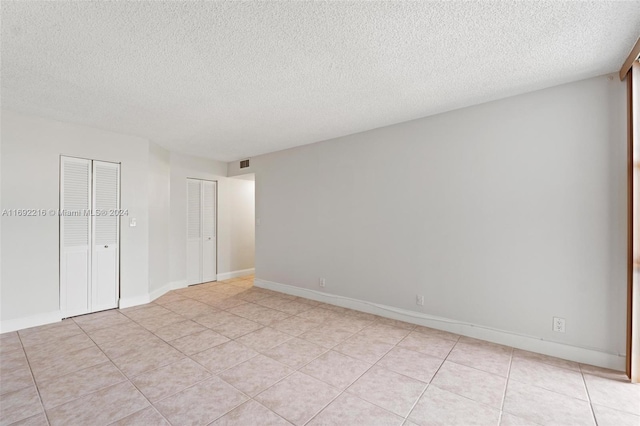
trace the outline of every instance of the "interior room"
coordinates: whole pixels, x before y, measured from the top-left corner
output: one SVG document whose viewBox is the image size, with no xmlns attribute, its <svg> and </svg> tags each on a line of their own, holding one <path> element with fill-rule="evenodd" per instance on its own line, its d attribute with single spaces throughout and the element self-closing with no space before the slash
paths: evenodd
<svg viewBox="0 0 640 426">
<path fill-rule="evenodd" d="M 84 2 L 1 0 L 0 67 L 0 425 L 396 425 L 400 426 L 541 425 L 640 426 L 640 2 L 596 1 L 257 2 L 197 1 Z"/>
</svg>

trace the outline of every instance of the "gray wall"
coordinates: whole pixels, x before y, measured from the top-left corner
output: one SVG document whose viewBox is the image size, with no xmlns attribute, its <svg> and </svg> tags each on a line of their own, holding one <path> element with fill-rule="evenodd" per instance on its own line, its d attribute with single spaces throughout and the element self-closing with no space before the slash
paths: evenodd
<svg viewBox="0 0 640 426">
<path fill-rule="evenodd" d="M 149 293 L 157 291 L 169 283 L 170 246 L 169 242 L 170 224 L 170 152 L 153 143 L 149 143 L 149 188 L 148 192 L 149 202 Z"/>
<path fill-rule="evenodd" d="M 318 278 L 326 277 L 326 292 L 611 353 L 623 353 L 625 346 L 626 156 L 625 87 L 616 79 L 603 76 L 336 139 L 253 158 L 250 172 L 256 173 L 256 277 L 261 279 L 319 291 Z M 566 318 L 566 334 L 551 331 L 553 315 Z M 414 304 L 417 293 L 425 296 L 424 308 Z M 237 162 L 229 165 L 229 175 L 240 174 Z"/>
</svg>

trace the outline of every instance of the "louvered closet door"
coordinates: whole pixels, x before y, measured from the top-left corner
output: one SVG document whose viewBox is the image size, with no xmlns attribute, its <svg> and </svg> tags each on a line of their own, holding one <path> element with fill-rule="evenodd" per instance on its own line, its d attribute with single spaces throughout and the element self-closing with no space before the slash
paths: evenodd
<svg viewBox="0 0 640 426">
<path fill-rule="evenodd" d="M 216 182 L 208 181 L 202 181 L 202 238 L 202 282 L 216 281 L 216 191 L 217 187 Z"/>
<path fill-rule="evenodd" d="M 91 311 L 98 311 L 118 307 L 119 291 L 119 218 L 118 213 L 119 207 L 119 186 L 120 179 L 119 164 L 97 161 L 93 161 L 93 240 L 91 298 Z"/>
<path fill-rule="evenodd" d="M 187 241 L 186 266 L 187 284 L 189 285 L 203 282 L 202 277 L 202 213 L 201 209 L 202 203 L 201 201 L 202 181 L 193 179 L 187 179 Z"/>
<path fill-rule="evenodd" d="M 91 222 L 88 213 L 91 207 L 91 160 L 61 157 L 60 209 L 66 214 L 60 215 L 60 307 L 64 317 L 79 315 L 90 312 L 91 248 Z"/>
</svg>

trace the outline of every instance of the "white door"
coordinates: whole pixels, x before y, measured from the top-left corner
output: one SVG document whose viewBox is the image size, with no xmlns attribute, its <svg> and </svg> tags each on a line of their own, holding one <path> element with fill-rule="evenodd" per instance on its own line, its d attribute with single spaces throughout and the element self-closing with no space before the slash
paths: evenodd
<svg viewBox="0 0 640 426">
<path fill-rule="evenodd" d="M 187 285 L 197 284 L 202 282 L 202 230 L 201 221 L 202 217 L 201 188 L 201 180 L 187 179 L 187 260 Z"/>
<path fill-rule="evenodd" d="M 216 182 L 208 181 L 202 181 L 202 245 L 202 282 L 208 282 L 217 280 L 216 254 Z"/>
<path fill-rule="evenodd" d="M 64 318 L 117 307 L 119 296 L 119 208 L 120 174 L 119 164 L 67 157 L 61 157 L 60 207 L 60 309 Z"/>
<path fill-rule="evenodd" d="M 91 223 L 89 213 L 91 206 L 91 160 L 61 157 L 60 204 L 61 213 L 60 220 L 60 308 L 64 317 L 79 315 L 90 312 L 91 250 Z"/>
<path fill-rule="evenodd" d="M 190 285 L 217 280 L 216 241 L 216 182 L 194 179 L 187 179 L 187 257 L 186 261 L 187 269 L 187 284 Z"/>
<path fill-rule="evenodd" d="M 93 161 L 93 221 L 92 286 L 91 308 L 93 312 L 117 307 L 119 296 L 119 195 L 119 164 L 97 161 Z"/>
</svg>

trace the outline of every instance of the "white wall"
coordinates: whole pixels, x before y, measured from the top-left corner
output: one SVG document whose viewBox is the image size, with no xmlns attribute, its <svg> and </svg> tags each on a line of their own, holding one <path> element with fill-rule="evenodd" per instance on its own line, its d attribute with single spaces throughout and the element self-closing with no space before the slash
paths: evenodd
<svg viewBox="0 0 640 426">
<path fill-rule="evenodd" d="M 170 152 L 153 143 L 149 143 L 149 189 L 148 193 L 149 203 L 149 292 L 152 293 L 160 291 L 170 284 L 169 274 L 170 252 L 169 236 L 170 228 Z"/>
<path fill-rule="evenodd" d="M 318 277 L 327 277 L 325 292 L 362 300 L 579 347 L 594 349 L 614 357 L 625 350 L 626 151 L 625 88 L 618 80 L 603 76 L 358 134 L 253 158 L 250 171 L 256 173 L 256 217 L 261 223 L 256 229 L 256 275 L 258 279 L 319 291 Z M 553 333 L 551 327 L 553 315 L 566 318 L 566 334 Z M 417 293 L 425 296 L 424 308 L 414 304 Z M 237 163 L 229 164 L 229 175 L 240 174 Z"/>
<path fill-rule="evenodd" d="M 133 298 L 148 293 L 148 201 L 147 196 L 148 140 L 2 110 L 1 135 L 2 142 L 1 173 L 2 209 L 59 209 L 59 160 L 60 154 L 121 163 L 121 208 L 129 210 L 129 217 L 137 218 L 137 227 L 121 226 L 121 298 Z M 2 321 L 38 316 L 54 317 L 59 308 L 59 230 L 58 217 L 6 217 L 1 218 L 2 236 L 2 278 L 0 292 Z"/>
<path fill-rule="evenodd" d="M 219 180 L 218 255 L 218 271 L 224 273 L 253 268 L 253 244 L 245 240 L 254 230 L 253 212 L 244 211 L 254 205 L 248 201 L 246 185 L 226 178 L 226 163 L 174 154 L 145 139 L 3 110 L 1 119 L 0 174 L 1 192 L 0 209 L 57 209 L 59 205 L 59 156 L 64 155 L 116 162 L 121 162 L 121 207 L 130 211 L 121 224 L 121 307 L 145 303 L 174 287 L 184 285 L 186 277 L 186 177 Z M 52 322 L 60 319 L 59 304 L 59 217 L 5 217 L 0 222 L 1 243 L 0 300 L 0 332 Z M 129 227 L 129 218 L 137 218 L 137 227 Z"/>
<path fill-rule="evenodd" d="M 232 179 L 225 179 L 229 188 L 228 193 L 229 204 L 232 206 L 233 214 L 230 218 L 228 245 L 225 250 L 231 253 L 229 271 L 239 271 L 254 268 L 255 262 L 255 226 L 252 225 L 255 223 L 255 182 L 252 180 Z M 251 223 L 251 227 L 246 225 Z"/>
</svg>

